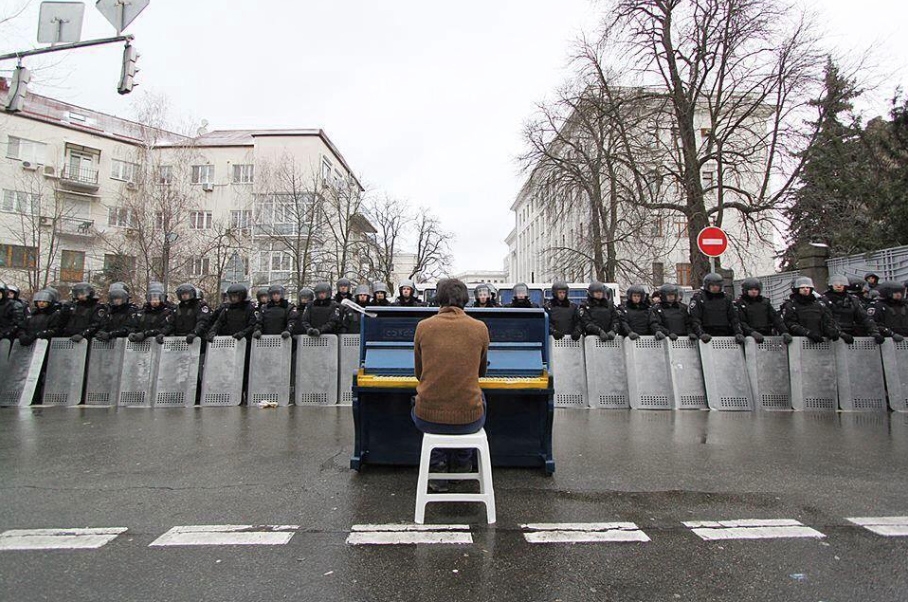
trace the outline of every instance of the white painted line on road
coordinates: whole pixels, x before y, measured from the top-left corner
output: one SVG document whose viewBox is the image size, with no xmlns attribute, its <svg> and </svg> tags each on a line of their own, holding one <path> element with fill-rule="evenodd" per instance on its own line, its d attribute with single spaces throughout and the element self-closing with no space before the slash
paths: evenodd
<svg viewBox="0 0 908 602">
<path fill-rule="evenodd" d="M 754 539 L 797 538 L 824 538 L 825 535 L 792 519 L 743 519 L 739 520 L 715 521 L 689 521 L 682 523 L 702 539 L 707 541 L 722 540 Z"/>
<path fill-rule="evenodd" d="M 847 520 L 857 525 L 865 528 L 876 534 L 888 537 L 895 537 L 908 536 L 908 516 L 890 516 L 888 517 L 859 517 L 847 518 Z"/>
<path fill-rule="evenodd" d="M 473 543 L 472 537 L 469 531 L 469 525 L 429 525 L 407 524 L 363 524 L 353 526 L 345 543 L 352 545 L 401 545 L 424 544 L 446 544 L 469 545 Z"/>
<path fill-rule="evenodd" d="M 128 530 L 124 528 L 77 528 L 9 530 L 0 534 L 0 550 L 39 550 L 62 549 L 94 549 L 99 548 L 113 540 L 120 534 Z"/>
<path fill-rule="evenodd" d="M 604 543 L 627 542 L 647 542 L 651 539 L 632 522 L 615 522 L 611 523 L 531 523 L 520 526 L 532 532 L 524 533 L 525 540 L 530 543 Z"/>
<path fill-rule="evenodd" d="M 182 526 L 174 527 L 151 543 L 149 547 L 174 546 L 206 546 L 229 545 L 283 545 L 288 543 L 299 526 L 293 525 L 199 525 L 195 526 Z"/>
</svg>

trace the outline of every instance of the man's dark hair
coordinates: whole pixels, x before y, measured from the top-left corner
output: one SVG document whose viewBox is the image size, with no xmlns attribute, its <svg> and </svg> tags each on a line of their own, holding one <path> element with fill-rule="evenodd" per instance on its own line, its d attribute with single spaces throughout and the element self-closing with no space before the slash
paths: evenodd
<svg viewBox="0 0 908 602">
<path fill-rule="evenodd" d="M 440 307 L 453 306 L 461 308 L 465 307 L 469 300 L 468 290 L 465 284 L 461 281 L 457 279 L 442 279 L 437 284 L 435 299 Z"/>
</svg>

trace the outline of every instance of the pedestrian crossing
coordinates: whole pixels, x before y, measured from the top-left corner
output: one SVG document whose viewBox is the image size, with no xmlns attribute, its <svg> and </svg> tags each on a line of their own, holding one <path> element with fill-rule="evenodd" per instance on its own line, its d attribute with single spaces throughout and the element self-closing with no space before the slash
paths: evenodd
<svg viewBox="0 0 908 602">
<path fill-rule="evenodd" d="M 172 527 L 148 544 L 149 548 L 239 546 L 286 546 L 300 529 L 300 525 L 193 525 Z M 652 542 L 650 535 L 633 522 L 574 522 L 570 523 L 524 523 L 519 525 L 520 536 L 529 545 L 578 544 L 647 544 Z M 355 524 L 347 531 L 345 541 L 348 546 L 440 545 L 472 545 L 475 527 L 465 524 L 429 524 L 390 523 L 386 524 Z M 825 539 L 827 534 L 793 519 L 746 519 L 683 521 L 679 526 L 704 542 L 744 540 Z M 0 533 L 0 553 L 9 551 L 96 550 L 109 544 L 128 531 L 128 527 L 79 527 L 72 528 L 12 529 Z M 848 527 L 863 529 L 882 537 L 908 537 L 908 516 L 847 517 Z M 507 532 L 511 529 L 498 527 L 495 531 Z M 658 531 L 671 530 L 661 526 Z"/>
</svg>

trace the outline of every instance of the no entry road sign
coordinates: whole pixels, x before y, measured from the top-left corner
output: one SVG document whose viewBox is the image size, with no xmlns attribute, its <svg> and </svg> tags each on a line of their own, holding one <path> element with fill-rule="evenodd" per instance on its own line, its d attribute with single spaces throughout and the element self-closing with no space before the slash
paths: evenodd
<svg viewBox="0 0 908 602">
<path fill-rule="evenodd" d="M 727 250 L 728 244 L 728 238 L 725 232 L 721 228 L 715 227 L 706 227 L 698 234 L 697 241 L 699 250 L 705 255 L 711 257 L 719 257 Z"/>
</svg>

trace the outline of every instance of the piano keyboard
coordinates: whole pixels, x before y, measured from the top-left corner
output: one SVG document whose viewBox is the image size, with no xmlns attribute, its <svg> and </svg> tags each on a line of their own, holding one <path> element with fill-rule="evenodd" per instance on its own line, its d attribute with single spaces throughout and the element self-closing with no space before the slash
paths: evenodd
<svg viewBox="0 0 908 602">
<path fill-rule="evenodd" d="M 497 389 L 501 390 L 512 389 L 549 389 L 549 377 L 546 373 L 535 377 L 484 377 L 478 379 L 481 389 Z M 416 388 L 418 381 L 415 376 L 391 376 L 367 374 L 360 370 L 357 379 L 357 387 L 362 388 Z"/>
</svg>

